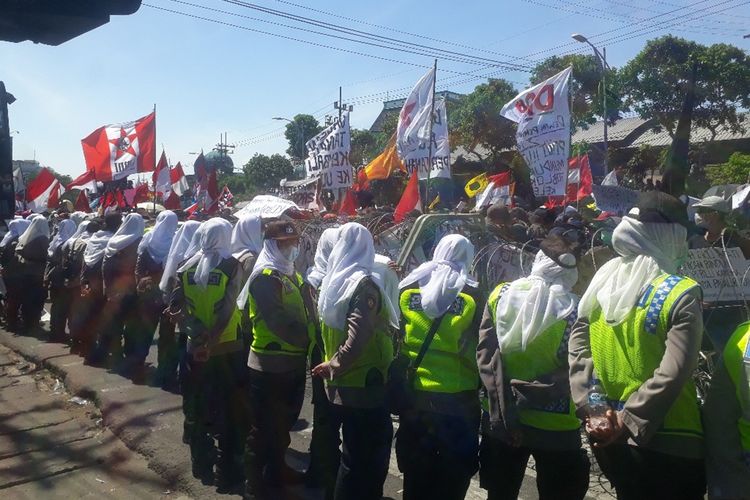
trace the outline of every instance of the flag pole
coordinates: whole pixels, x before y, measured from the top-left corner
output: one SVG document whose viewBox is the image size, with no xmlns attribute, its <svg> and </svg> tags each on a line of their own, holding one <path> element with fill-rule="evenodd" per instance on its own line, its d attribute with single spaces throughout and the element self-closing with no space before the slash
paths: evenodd
<svg viewBox="0 0 750 500">
<path fill-rule="evenodd" d="M 432 144 L 433 140 L 432 136 L 434 117 L 435 103 L 436 85 L 437 57 L 434 61 L 433 76 L 432 94 L 431 109 L 429 119 L 428 148 L 428 157 L 426 189 L 426 202 L 423 207 L 424 213 L 428 213 L 430 201 L 430 176 L 432 165 Z M 419 175 L 419 165 L 417 168 L 417 175 Z"/>
</svg>

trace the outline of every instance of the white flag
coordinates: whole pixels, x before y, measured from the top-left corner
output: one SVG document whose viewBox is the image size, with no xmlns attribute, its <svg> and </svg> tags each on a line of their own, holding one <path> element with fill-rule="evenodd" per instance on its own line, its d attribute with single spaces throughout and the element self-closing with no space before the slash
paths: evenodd
<svg viewBox="0 0 750 500">
<path fill-rule="evenodd" d="M 568 68 L 531 88 L 522 92 L 502 108 L 501 115 L 519 124 L 516 133 L 518 150 L 524 158 L 531 172 L 531 178 L 534 195 L 540 197 L 565 195 L 568 172 L 568 160 L 570 145 L 570 117 L 568 85 L 572 68 Z"/>
<path fill-rule="evenodd" d="M 400 158 L 404 159 L 429 140 L 430 122 L 433 105 L 433 94 L 435 75 L 434 67 L 419 80 L 407 98 L 401 110 L 397 127 L 397 148 Z"/>
<path fill-rule="evenodd" d="M 606 186 L 618 186 L 619 184 L 616 174 L 614 170 L 612 170 L 609 174 L 608 173 L 602 181 L 601 185 Z"/>
<path fill-rule="evenodd" d="M 20 167 L 13 170 L 13 180 L 15 188 L 15 193 L 22 193 L 26 189 L 24 176 Z"/>
<path fill-rule="evenodd" d="M 425 180 L 429 178 L 451 178 L 450 161 L 450 149 L 446 106 L 445 99 L 440 99 L 435 102 L 431 135 L 431 151 L 429 141 L 420 139 L 417 147 L 408 153 L 402 159 L 409 175 L 418 168 L 419 180 Z"/>
</svg>

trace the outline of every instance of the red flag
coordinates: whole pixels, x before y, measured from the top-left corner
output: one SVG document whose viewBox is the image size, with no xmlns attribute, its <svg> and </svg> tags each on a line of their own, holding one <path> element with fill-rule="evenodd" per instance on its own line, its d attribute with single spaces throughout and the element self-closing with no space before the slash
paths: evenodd
<svg viewBox="0 0 750 500">
<path fill-rule="evenodd" d="M 200 193 L 204 189 L 206 188 L 207 176 L 207 171 L 205 162 L 205 158 L 202 151 L 196 159 L 193 166 L 195 179 L 197 184 L 196 193 Z"/>
<path fill-rule="evenodd" d="M 152 182 L 154 186 L 154 190 L 158 193 L 164 194 L 171 190 L 170 170 L 164 150 L 163 151 L 152 177 Z"/>
<path fill-rule="evenodd" d="M 133 201 L 133 205 L 137 205 L 138 203 L 150 201 L 149 198 L 150 193 L 148 184 L 143 183 L 136 186 L 135 193 Z"/>
<path fill-rule="evenodd" d="M 180 198 L 173 189 L 164 201 L 163 204 L 166 209 L 172 210 L 176 210 L 181 208 Z"/>
<path fill-rule="evenodd" d="M 170 180 L 172 187 L 172 191 L 176 192 L 178 196 L 182 196 L 189 188 L 189 186 L 182 167 L 179 161 L 176 166 L 170 170 Z"/>
<path fill-rule="evenodd" d="M 588 153 L 580 159 L 579 166 L 579 172 L 580 180 L 577 195 L 577 201 L 592 194 L 592 186 L 593 182 Z"/>
<path fill-rule="evenodd" d="M 109 181 L 121 179 L 139 172 L 152 172 L 155 167 L 155 112 L 132 122 L 103 126 L 93 132 L 87 137 L 82 140 L 83 153 L 88 170 L 94 171 L 96 179 L 100 181 Z"/>
<path fill-rule="evenodd" d="M 408 182 L 403 194 L 398 204 L 395 209 L 394 220 L 396 223 L 400 223 L 408 213 L 415 209 L 421 210 L 420 206 L 419 189 L 417 170 L 415 170 Z"/>
<path fill-rule="evenodd" d="M 357 202 L 355 193 L 353 189 L 348 189 L 345 197 L 338 212 L 341 216 L 343 214 L 351 216 L 356 216 L 357 214 L 356 209 L 358 204 Z"/>
<path fill-rule="evenodd" d="M 79 193 L 74 205 L 75 210 L 80 212 L 91 213 L 92 211 L 89 204 L 88 198 L 85 191 L 81 190 Z"/>
<path fill-rule="evenodd" d="M 194 204 L 185 209 L 185 212 L 190 216 L 192 216 L 198 209 L 198 202 L 195 202 Z"/>
<path fill-rule="evenodd" d="M 70 190 L 74 188 L 82 190 L 86 190 L 94 192 L 96 191 L 96 179 L 93 171 L 86 171 L 67 185 L 66 189 Z"/>
<path fill-rule="evenodd" d="M 212 170 L 208 175 L 207 178 L 204 203 L 204 210 L 210 214 L 215 213 L 219 208 L 219 195 L 216 170 Z"/>
<path fill-rule="evenodd" d="M 579 201 L 592 193 L 592 184 L 593 184 L 588 155 L 569 158 L 568 171 L 567 187 L 565 196 L 550 196 L 544 205 L 550 208 L 557 206 L 561 206 Z"/>
<path fill-rule="evenodd" d="M 27 184 L 26 191 L 26 200 L 29 209 L 35 212 L 41 212 L 48 208 L 55 208 L 59 202 L 59 195 L 64 192 L 64 188 L 48 168 L 43 168 L 35 178 Z"/>
</svg>

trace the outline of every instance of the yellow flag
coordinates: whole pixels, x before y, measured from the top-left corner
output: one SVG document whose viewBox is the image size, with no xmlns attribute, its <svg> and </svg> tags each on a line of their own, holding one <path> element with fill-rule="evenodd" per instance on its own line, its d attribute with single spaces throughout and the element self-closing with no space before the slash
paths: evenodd
<svg viewBox="0 0 750 500">
<path fill-rule="evenodd" d="M 475 197 L 479 193 L 485 190 L 489 183 L 486 173 L 482 173 L 468 181 L 465 187 L 465 191 L 467 195 L 471 198 Z"/>
</svg>

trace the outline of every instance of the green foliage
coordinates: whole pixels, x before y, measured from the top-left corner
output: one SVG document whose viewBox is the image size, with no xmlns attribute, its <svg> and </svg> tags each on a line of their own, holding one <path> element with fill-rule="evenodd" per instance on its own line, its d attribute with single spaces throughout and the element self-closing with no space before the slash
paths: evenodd
<svg viewBox="0 0 750 500">
<path fill-rule="evenodd" d="M 379 135 L 368 130 L 364 129 L 351 129 L 351 143 L 350 162 L 354 167 L 358 167 L 370 161 L 382 152 L 382 147 L 380 146 Z"/>
<path fill-rule="evenodd" d="M 705 169 L 706 176 L 712 185 L 729 184 L 742 184 L 747 183 L 750 178 L 750 154 L 745 154 L 738 152 L 734 152 L 729 158 L 728 162 L 723 164 L 710 166 Z"/>
<path fill-rule="evenodd" d="M 643 119 L 653 118 L 673 136 L 685 97 L 687 84 L 693 63 L 698 63 L 695 109 L 692 116 L 693 126 L 704 127 L 715 133 L 718 126 L 724 125 L 735 131 L 741 131 L 741 122 L 736 109 L 750 107 L 750 57 L 739 48 L 727 44 L 703 45 L 677 37 L 669 35 L 647 42 L 643 50 L 621 70 L 621 80 L 626 104 L 636 110 Z"/>
<path fill-rule="evenodd" d="M 245 184 L 249 190 L 252 187 L 261 190 L 267 190 L 273 188 L 278 188 L 280 180 L 286 178 L 290 178 L 293 174 L 293 166 L 289 159 L 278 154 L 268 156 L 257 153 L 243 166 L 243 175 Z"/>
<path fill-rule="evenodd" d="M 634 153 L 632 157 L 626 163 L 629 175 L 639 180 L 651 172 L 659 169 L 663 161 L 666 151 L 664 148 L 657 148 L 644 144 L 639 147 Z"/>
<path fill-rule="evenodd" d="M 486 159 L 492 163 L 498 162 L 500 153 L 504 150 L 515 147 L 515 124 L 499 115 L 499 110 L 518 93 L 509 81 L 501 79 L 492 79 L 487 83 L 478 85 L 473 92 L 465 96 L 457 103 L 449 103 L 448 110 L 452 147 L 461 146 L 481 160 L 482 156 L 476 151 L 477 147 L 485 148 L 491 155 Z"/>
<path fill-rule="evenodd" d="M 572 122 L 575 127 L 584 127 L 595 122 L 597 116 L 603 116 L 603 104 L 602 83 L 603 69 L 596 55 L 590 54 L 573 54 L 562 56 L 552 56 L 543 61 L 532 70 L 530 80 L 532 84 L 536 84 L 555 75 L 571 65 L 573 69 L 570 82 L 570 90 L 572 98 Z M 619 117 L 619 113 L 622 108 L 618 71 L 613 68 L 606 71 L 607 103 L 607 116 L 609 122 L 613 122 Z"/>
<path fill-rule="evenodd" d="M 286 124 L 285 137 L 290 145 L 285 152 L 294 160 L 301 163 L 306 157 L 305 143 L 321 131 L 323 128 L 318 121 L 313 116 L 306 114 L 299 114 L 293 117 L 293 122 Z"/>
</svg>

